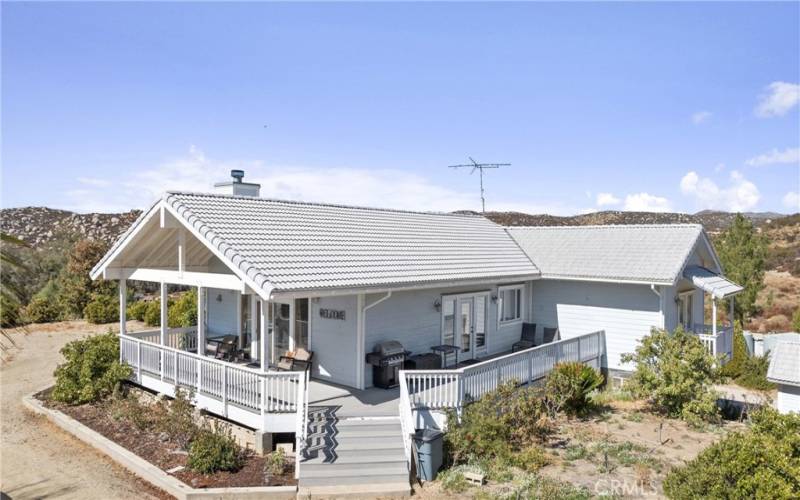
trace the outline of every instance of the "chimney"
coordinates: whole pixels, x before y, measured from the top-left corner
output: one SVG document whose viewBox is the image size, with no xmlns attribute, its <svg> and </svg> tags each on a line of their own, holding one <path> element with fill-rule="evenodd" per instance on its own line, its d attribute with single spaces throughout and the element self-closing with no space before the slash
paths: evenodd
<svg viewBox="0 0 800 500">
<path fill-rule="evenodd" d="M 214 183 L 215 192 L 223 194 L 258 197 L 260 196 L 260 184 L 243 182 L 245 172 L 242 170 L 233 169 L 230 173 L 232 180 L 228 182 Z"/>
</svg>

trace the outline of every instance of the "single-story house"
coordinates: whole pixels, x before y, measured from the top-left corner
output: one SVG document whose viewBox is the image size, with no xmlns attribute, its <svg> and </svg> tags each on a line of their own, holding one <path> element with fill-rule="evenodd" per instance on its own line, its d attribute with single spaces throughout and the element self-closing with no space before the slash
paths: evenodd
<svg viewBox="0 0 800 500">
<path fill-rule="evenodd" d="M 544 329 L 557 328 L 561 341 L 602 329 L 605 340 L 605 369 L 623 373 L 631 368 L 619 359 L 653 328 L 674 329 L 680 324 L 698 335 L 714 355 L 729 356 L 732 348 L 732 327 L 717 320 L 717 301 L 734 297 L 742 288 L 723 277 L 721 264 L 703 228 L 694 224 L 556 227 L 502 227 L 481 216 L 407 211 L 258 198 L 259 185 L 243 182 L 239 172 L 233 181 L 219 186 L 216 193 L 167 192 L 150 206 L 92 270 L 91 277 L 120 281 L 122 350 L 126 360 L 137 363 L 139 381 L 154 373 L 152 388 L 168 391 L 173 383 L 208 383 L 217 399 L 229 399 L 216 368 L 201 369 L 209 341 L 232 334 L 246 357 L 235 364 L 238 371 L 256 380 L 271 372 L 284 354 L 302 349 L 312 352 L 310 377 L 358 390 L 376 386 L 367 356 L 378 344 L 395 340 L 408 355 L 431 353 L 432 346 L 455 346 L 459 363 L 470 363 L 509 352 L 522 337 L 524 324 L 541 344 Z M 168 283 L 198 287 L 199 322 L 195 329 L 162 329 L 137 336 L 137 344 L 125 332 L 125 281 L 142 280 L 161 283 L 164 297 Z M 237 396 L 247 411 L 260 409 L 263 394 L 258 391 Z M 703 308 L 707 296 L 713 303 L 709 319 Z M 445 354 L 444 365 L 454 364 L 456 353 Z M 166 318 L 166 300 L 162 300 L 162 318 Z M 263 421 L 247 419 L 254 428 Z"/>
<path fill-rule="evenodd" d="M 777 384 L 778 390 L 776 405 L 777 410 L 782 413 L 788 413 L 793 412 L 800 413 L 800 342 L 783 342 L 778 344 L 770 351 L 770 364 L 768 369 L 767 378 L 770 382 Z"/>
</svg>

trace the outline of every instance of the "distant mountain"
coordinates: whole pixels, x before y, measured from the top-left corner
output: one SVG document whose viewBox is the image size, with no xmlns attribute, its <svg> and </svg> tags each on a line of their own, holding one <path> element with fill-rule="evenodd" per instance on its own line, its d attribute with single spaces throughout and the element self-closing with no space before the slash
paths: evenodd
<svg viewBox="0 0 800 500">
<path fill-rule="evenodd" d="M 0 212 L 0 231 L 18 238 L 36 248 L 48 246 L 48 244 L 62 239 L 72 240 L 85 238 L 112 242 L 130 226 L 138 217 L 141 212 L 137 210 L 116 214 L 93 213 L 85 214 L 79 214 L 65 210 L 53 209 L 45 207 L 4 208 Z"/>
<path fill-rule="evenodd" d="M 715 234 L 728 227 L 735 217 L 735 213 L 705 210 L 694 214 L 617 211 L 605 211 L 571 216 L 535 215 L 516 212 L 487 212 L 485 216 L 498 224 L 512 226 L 555 226 L 629 224 L 665 224 L 688 223 L 701 224 L 710 233 Z M 767 212 L 742 214 L 747 217 L 758 227 L 764 226 L 772 221 L 788 217 L 782 214 Z M 459 213 L 477 213 L 463 211 Z"/>
</svg>

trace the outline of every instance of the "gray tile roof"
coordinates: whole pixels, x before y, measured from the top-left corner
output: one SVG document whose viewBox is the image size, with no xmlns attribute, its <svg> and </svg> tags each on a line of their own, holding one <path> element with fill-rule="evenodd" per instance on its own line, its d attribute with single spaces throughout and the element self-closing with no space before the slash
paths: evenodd
<svg viewBox="0 0 800 500">
<path fill-rule="evenodd" d="M 721 299 L 737 294 L 744 290 L 743 287 L 701 266 L 688 266 L 684 269 L 683 276 L 693 282 L 695 286 L 711 294 L 716 298 Z"/>
<path fill-rule="evenodd" d="M 770 352 L 770 363 L 767 374 L 767 379 L 772 382 L 782 384 L 800 386 L 800 343 L 792 342 L 781 342 L 774 347 Z"/>
<path fill-rule="evenodd" d="M 412 285 L 437 282 L 451 282 L 486 279 L 518 279 L 539 275 L 538 269 L 501 227 L 480 216 L 414 212 L 307 203 L 221 195 L 171 192 L 163 199 L 243 272 L 266 290 L 289 291 Z"/>
<path fill-rule="evenodd" d="M 508 232 L 539 268 L 544 278 L 615 280 L 654 283 L 674 283 L 680 273 L 703 230 L 700 225 L 688 224 L 668 225 L 616 225 L 594 226 L 526 227 L 507 227 Z"/>
</svg>

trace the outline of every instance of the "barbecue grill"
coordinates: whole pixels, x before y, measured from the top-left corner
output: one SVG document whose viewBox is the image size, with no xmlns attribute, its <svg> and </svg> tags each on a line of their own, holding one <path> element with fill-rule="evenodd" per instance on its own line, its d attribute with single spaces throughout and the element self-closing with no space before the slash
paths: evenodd
<svg viewBox="0 0 800 500">
<path fill-rule="evenodd" d="M 406 357 L 410 352 L 406 351 L 400 343 L 396 341 L 387 341 L 375 344 L 373 352 L 366 354 L 366 362 L 373 366 L 373 386 L 386 389 L 396 387 L 399 383 L 399 370 L 403 367 Z"/>
</svg>

